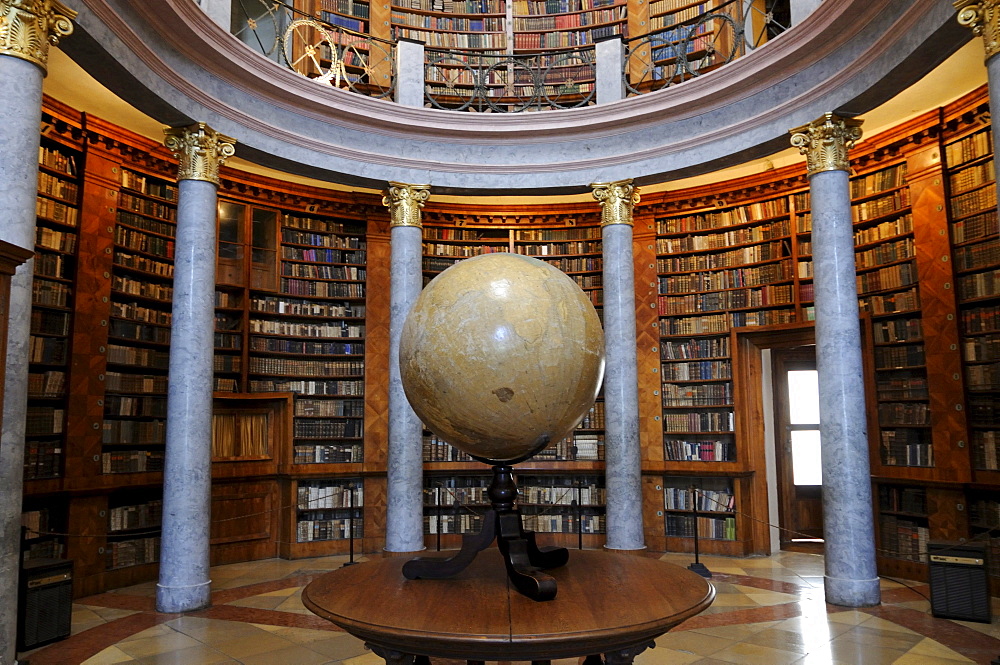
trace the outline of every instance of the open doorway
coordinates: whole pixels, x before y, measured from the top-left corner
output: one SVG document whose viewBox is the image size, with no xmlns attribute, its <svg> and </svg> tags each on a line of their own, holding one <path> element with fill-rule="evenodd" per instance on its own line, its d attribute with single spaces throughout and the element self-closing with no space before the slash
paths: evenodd
<svg viewBox="0 0 1000 665">
<path fill-rule="evenodd" d="M 803 346 L 792 348 L 772 348 L 771 361 L 773 396 L 775 460 L 781 549 L 814 552 L 822 552 L 823 542 L 822 477 L 818 387 L 814 346 Z"/>
</svg>

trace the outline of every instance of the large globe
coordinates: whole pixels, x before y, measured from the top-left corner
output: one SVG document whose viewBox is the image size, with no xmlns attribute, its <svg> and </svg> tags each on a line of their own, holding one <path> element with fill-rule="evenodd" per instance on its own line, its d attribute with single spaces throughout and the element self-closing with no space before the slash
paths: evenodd
<svg viewBox="0 0 1000 665">
<path fill-rule="evenodd" d="M 566 436 L 590 409 L 599 390 L 604 368 L 603 334 L 599 317 L 589 299 L 571 278 L 543 261 L 515 254 L 494 253 L 463 260 L 443 271 L 426 286 L 407 317 L 400 337 L 399 360 L 402 384 L 411 406 L 427 427 L 453 446 L 483 460 L 508 463 L 524 459 Z"/>
</svg>

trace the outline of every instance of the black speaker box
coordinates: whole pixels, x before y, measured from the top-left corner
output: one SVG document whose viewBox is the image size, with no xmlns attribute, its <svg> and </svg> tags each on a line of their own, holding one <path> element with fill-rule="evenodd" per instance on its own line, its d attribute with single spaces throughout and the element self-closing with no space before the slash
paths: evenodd
<svg viewBox="0 0 1000 665">
<path fill-rule="evenodd" d="M 72 561 L 53 559 L 26 560 L 21 571 L 19 589 L 18 651 L 26 651 L 68 637 L 71 631 L 72 605 Z"/>
<path fill-rule="evenodd" d="M 929 575 L 931 598 L 931 610 L 934 617 L 991 623 L 991 604 L 987 560 L 987 549 L 985 543 L 958 543 L 932 542 L 928 545 Z"/>
</svg>

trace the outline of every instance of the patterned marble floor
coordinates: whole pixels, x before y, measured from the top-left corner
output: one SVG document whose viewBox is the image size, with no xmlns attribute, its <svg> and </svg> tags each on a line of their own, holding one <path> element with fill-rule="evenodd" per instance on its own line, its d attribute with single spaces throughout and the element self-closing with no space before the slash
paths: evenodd
<svg viewBox="0 0 1000 665">
<path fill-rule="evenodd" d="M 1000 656 L 1000 615 L 991 625 L 931 618 L 926 584 L 883 581 L 883 605 L 857 611 L 828 605 L 823 601 L 821 555 L 782 553 L 773 557 L 742 559 L 703 556 L 718 594 L 713 607 L 677 627 L 636 659 L 637 665 L 950 665 L 974 663 L 986 665 Z M 362 643 L 311 614 L 300 602 L 300 591 L 311 579 L 344 563 L 344 556 L 291 561 L 271 560 L 214 567 L 212 608 L 185 614 L 158 614 L 153 609 L 154 584 L 148 583 L 78 600 L 74 607 L 72 637 L 23 655 L 33 665 L 183 664 L 310 665 L 381 665 L 382 660 L 366 650 Z M 690 555 L 666 554 L 662 559 L 685 566 L 691 562 Z M 576 665 L 568 661 L 555 661 L 555 665 Z"/>
</svg>

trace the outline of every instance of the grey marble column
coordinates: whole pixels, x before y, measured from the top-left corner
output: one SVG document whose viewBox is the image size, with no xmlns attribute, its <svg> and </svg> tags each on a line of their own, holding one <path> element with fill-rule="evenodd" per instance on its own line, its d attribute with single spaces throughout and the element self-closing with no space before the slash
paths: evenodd
<svg viewBox="0 0 1000 665">
<path fill-rule="evenodd" d="M 410 552 L 424 549 L 423 524 L 423 502 L 422 423 L 409 404 L 402 386 L 399 365 L 399 342 L 405 318 L 422 290 L 422 230 L 419 211 L 430 194 L 428 185 L 414 185 L 403 183 L 390 183 L 382 202 L 390 209 L 391 221 L 390 241 L 391 251 L 389 391 L 389 409 L 386 520 L 386 550 L 393 552 Z"/>
<path fill-rule="evenodd" d="M 210 605 L 209 569 L 211 508 L 211 461 L 216 235 L 218 164 L 233 152 L 232 139 L 220 137 L 202 124 L 179 130 L 168 130 L 166 145 L 180 157 L 179 188 L 169 360 L 166 444 L 159 579 L 156 591 L 156 609 L 161 612 L 186 612 Z M 214 162 L 214 172 L 205 168 L 205 162 Z"/>
<path fill-rule="evenodd" d="M 606 522 L 606 548 L 620 550 L 644 549 L 641 484 L 641 459 L 639 441 L 636 329 L 632 235 L 632 209 L 639 197 L 630 181 L 592 184 L 594 195 L 602 204 L 603 310 L 606 361 L 604 382 L 605 428 Z"/>
<path fill-rule="evenodd" d="M 403 106 L 418 107 L 424 107 L 424 88 L 425 84 L 424 75 L 424 43 L 414 40 L 402 38 L 397 41 L 396 48 L 396 73 L 395 102 Z"/>
<path fill-rule="evenodd" d="M 793 130 L 792 142 L 807 156 L 810 183 L 814 272 L 816 359 L 818 371 L 823 484 L 823 509 L 825 552 L 825 591 L 827 603 L 852 607 L 871 606 L 881 602 L 876 560 L 864 383 L 847 156 L 848 150 L 861 135 L 860 122 L 828 114 L 813 123 Z"/>
<path fill-rule="evenodd" d="M 0 440 L 0 597 L 16 600 L 19 564 L 21 510 L 27 393 L 29 332 L 34 259 L 18 267 L 11 283 L 6 373 L 4 378 L 2 436 Z M 4 103 L 0 105 L 0 210 L 5 211 L 0 227 L 0 239 L 30 250 L 34 250 L 35 232 L 35 204 L 38 174 L 39 127 L 41 112 L 43 70 L 36 65 L 24 60 L 0 55 L 0 80 L 6 81 Z M 0 602 L 0 663 L 14 663 L 17 608 L 16 602 Z"/>
<path fill-rule="evenodd" d="M 76 12 L 53 0 L 45 0 L 34 6 L 7 5 L 0 8 L 0 20 L 6 25 L 2 33 L 20 35 L 22 40 L 12 39 L 0 43 L 0 79 L 4 84 L 4 99 L 0 107 L 0 211 L 4 212 L 0 225 L 0 239 L 31 251 L 35 246 L 35 204 L 38 187 L 38 159 L 43 79 L 46 74 L 49 44 L 71 33 Z M 34 259 L 20 265 L 11 281 L 7 346 L 3 384 L 3 418 L 0 436 L 0 597 L 6 600 L 0 604 L 0 664 L 16 663 L 17 590 L 20 560 L 20 518 L 22 499 L 32 284 Z"/>
<path fill-rule="evenodd" d="M 621 35 L 616 35 L 597 41 L 595 48 L 596 104 L 604 104 L 625 99 L 625 84 L 623 76 L 624 56 L 624 43 Z"/>
</svg>

